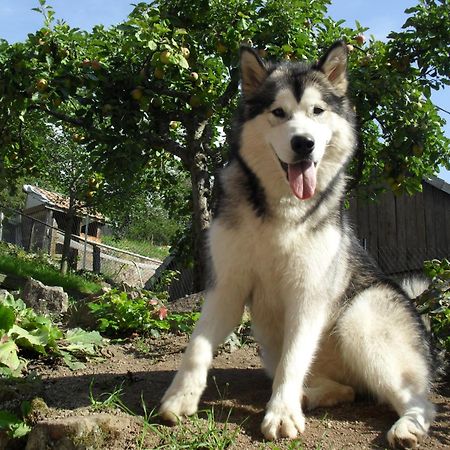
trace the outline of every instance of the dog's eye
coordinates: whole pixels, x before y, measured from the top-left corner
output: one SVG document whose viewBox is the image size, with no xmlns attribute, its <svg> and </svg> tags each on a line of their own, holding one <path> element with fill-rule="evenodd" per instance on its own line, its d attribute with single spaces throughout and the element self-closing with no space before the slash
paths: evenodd
<svg viewBox="0 0 450 450">
<path fill-rule="evenodd" d="M 313 113 L 315 115 L 321 115 L 324 111 L 324 109 L 316 106 L 315 108 L 314 106 Z"/>
<path fill-rule="evenodd" d="M 286 115 L 285 111 L 281 108 L 277 108 L 271 111 L 274 116 L 280 118 L 285 118 L 286 116 Z"/>
</svg>

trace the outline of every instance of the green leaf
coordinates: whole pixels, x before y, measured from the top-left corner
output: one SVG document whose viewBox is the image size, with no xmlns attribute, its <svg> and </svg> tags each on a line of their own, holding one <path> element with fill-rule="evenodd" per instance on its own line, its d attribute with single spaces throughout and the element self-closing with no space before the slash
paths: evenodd
<svg viewBox="0 0 450 450">
<path fill-rule="evenodd" d="M 67 331 L 66 336 L 62 343 L 64 350 L 70 352 L 80 352 L 92 356 L 96 355 L 96 347 L 103 345 L 104 341 L 103 337 L 96 331 L 88 332 L 79 328 L 75 328 Z"/>
<path fill-rule="evenodd" d="M 171 57 L 173 63 L 185 69 L 187 69 L 189 68 L 189 64 L 185 57 L 183 55 L 179 54 L 176 54 Z"/>
<path fill-rule="evenodd" d="M 0 330 L 3 330 L 5 333 L 9 331 L 12 326 L 14 325 L 16 318 L 16 316 L 12 308 L 2 305 L 0 305 Z"/>
<path fill-rule="evenodd" d="M 61 351 L 61 354 L 66 365 L 72 370 L 77 370 L 85 368 L 85 364 L 78 360 L 72 355 L 68 352 L 64 351 Z"/>
<path fill-rule="evenodd" d="M 12 337 L 21 344 L 43 353 L 45 352 L 44 349 L 48 342 L 48 333 L 45 332 L 45 330 L 37 329 L 31 332 L 28 331 L 21 327 L 17 325 L 13 325 L 8 334 L 8 335 Z"/>
<path fill-rule="evenodd" d="M 19 421 L 19 418 L 15 415 L 7 411 L 1 410 L 0 411 L 0 429 L 9 429 L 10 425 L 15 423 Z"/>
<path fill-rule="evenodd" d="M 20 361 L 17 354 L 18 350 L 17 346 L 13 340 L 10 340 L 1 344 L 0 345 L 0 364 L 5 366 L 14 371 L 18 369 L 20 365 Z"/>
<path fill-rule="evenodd" d="M 88 332 L 80 328 L 75 328 L 67 331 L 66 336 L 64 340 L 72 344 L 78 344 L 80 345 L 85 344 L 102 345 L 104 341 L 103 337 L 96 331 L 92 331 Z"/>
<path fill-rule="evenodd" d="M 25 436 L 30 432 L 32 428 L 24 422 L 20 421 L 16 423 L 11 425 L 10 428 L 11 429 L 10 436 L 13 438 L 20 438 Z"/>
</svg>

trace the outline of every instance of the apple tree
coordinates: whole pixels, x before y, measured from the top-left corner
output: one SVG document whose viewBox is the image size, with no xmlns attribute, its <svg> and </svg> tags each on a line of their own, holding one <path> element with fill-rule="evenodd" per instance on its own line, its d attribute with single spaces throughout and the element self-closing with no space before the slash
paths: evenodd
<svg viewBox="0 0 450 450">
<path fill-rule="evenodd" d="M 42 0 L 38 1 L 45 18 L 43 28 L 30 35 L 25 42 L 11 45 L 0 43 L 0 146 L 2 153 L 0 169 L 6 178 L 37 165 L 34 140 L 24 138 L 24 131 L 40 121 L 79 130 L 85 147 L 92 155 L 96 171 L 104 180 L 96 196 L 110 198 L 117 205 L 126 205 L 132 192 L 159 187 L 170 192 L 168 199 L 177 200 L 171 181 L 180 169 L 189 176 L 191 191 L 189 206 L 192 212 L 191 245 L 197 289 L 204 281 L 204 235 L 211 218 L 215 172 L 222 164 L 227 151 L 227 138 L 239 91 L 238 55 L 240 43 L 256 46 L 262 58 L 315 60 L 327 46 L 337 39 L 346 39 L 350 52 L 351 93 L 361 122 L 361 144 L 352 168 L 356 184 L 380 185 L 386 178 L 393 189 L 412 191 L 419 189 L 421 177 L 437 172 L 439 165 L 448 164 L 449 143 L 440 129 L 443 123 L 430 99 L 430 89 L 439 88 L 448 78 L 445 58 L 430 49 L 426 58 L 404 57 L 414 45 L 418 48 L 435 34 L 434 21 L 448 13 L 443 2 L 423 0 L 412 10 L 404 32 L 393 33 L 388 43 L 364 38 L 365 29 L 358 23 L 353 30 L 327 17 L 328 0 L 309 1 L 301 0 L 230 0 L 164 0 L 156 4 L 138 3 L 124 22 L 107 29 L 100 25 L 88 32 L 72 28 L 65 22 L 52 22 L 53 10 Z M 448 30 L 441 24 L 444 39 L 448 38 Z M 428 70 L 436 67 L 436 75 Z"/>
</svg>

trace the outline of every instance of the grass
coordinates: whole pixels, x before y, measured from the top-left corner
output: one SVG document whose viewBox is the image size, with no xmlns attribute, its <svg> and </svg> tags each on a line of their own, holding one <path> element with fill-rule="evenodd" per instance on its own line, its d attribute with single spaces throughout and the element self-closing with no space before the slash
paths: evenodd
<svg viewBox="0 0 450 450">
<path fill-rule="evenodd" d="M 152 431 L 159 437 L 159 444 L 153 448 L 157 450 L 186 449 L 190 449 L 194 450 L 199 449 L 224 450 L 231 446 L 235 441 L 237 436 L 241 430 L 238 425 L 235 429 L 231 429 L 228 421 L 229 415 L 225 418 L 223 425 L 219 425 L 216 421 L 214 410 L 213 408 L 202 412 L 206 417 L 200 418 L 197 414 L 187 419 L 183 422 L 178 423 L 176 427 L 169 428 L 161 426 L 153 427 Z"/>
<path fill-rule="evenodd" d="M 17 255 L 10 254 L 3 252 L 3 248 L 0 247 L 0 272 L 9 275 L 15 275 L 21 277 L 31 277 L 47 285 L 54 286 L 60 286 L 69 291 L 76 291 L 85 294 L 92 294 L 100 291 L 101 287 L 98 283 L 87 280 L 81 276 L 70 273 L 63 275 L 54 267 L 37 256 L 34 260 L 25 254 L 22 257 L 19 251 Z"/>
<path fill-rule="evenodd" d="M 158 246 L 146 241 L 139 241 L 128 239 L 117 239 L 111 236 L 102 236 L 102 243 L 120 249 L 128 251 L 145 256 L 150 258 L 154 258 L 162 260 L 169 255 L 169 246 Z"/>
<path fill-rule="evenodd" d="M 225 450 L 233 444 L 241 430 L 239 426 L 231 428 L 229 422 L 230 410 L 222 424 L 218 424 L 215 415 L 214 408 L 200 412 L 173 427 L 169 427 L 155 423 L 157 415 L 153 410 L 148 412 L 144 401 L 141 399 L 142 407 L 144 412 L 142 432 L 137 439 L 137 448 L 141 450 L 151 449 L 156 450 L 172 450 L 176 449 L 203 450 Z M 100 394 L 99 398 L 94 398 L 92 391 L 93 380 L 90 385 L 89 396 L 92 408 L 96 411 L 116 408 L 130 415 L 137 416 L 125 404 L 122 399 L 122 386 L 114 388 L 112 392 Z M 151 447 L 146 447 L 146 443 L 149 439 L 152 443 Z"/>
</svg>

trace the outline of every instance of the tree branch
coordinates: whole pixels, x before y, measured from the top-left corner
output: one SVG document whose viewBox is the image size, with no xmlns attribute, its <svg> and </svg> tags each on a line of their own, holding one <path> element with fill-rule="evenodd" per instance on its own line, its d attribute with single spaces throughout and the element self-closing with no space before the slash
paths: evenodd
<svg viewBox="0 0 450 450">
<path fill-rule="evenodd" d="M 437 109 L 445 113 L 450 115 L 450 111 L 449 111 L 445 109 L 440 107 L 441 106 L 435 105 L 434 105 Z"/>
<path fill-rule="evenodd" d="M 75 126 L 81 127 L 85 126 L 85 125 L 82 119 L 76 118 L 52 109 L 46 107 L 43 111 L 48 114 L 58 119 Z"/>
<path fill-rule="evenodd" d="M 167 151 L 175 156 L 180 158 L 184 164 L 187 164 L 187 160 L 186 153 L 184 147 L 175 141 L 174 140 L 161 138 L 160 136 L 152 134 L 148 134 L 144 136 L 144 137 L 148 146 L 153 147 L 162 147 Z"/>
<path fill-rule="evenodd" d="M 239 68 L 234 68 L 231 72 L 231 76 L 230 81 L 225 91 L 219 99 L 217 103 L 222 108 L 228 106 L 232 99 L 236 94 L 238 90 L 239 82 Z"/>
</svg>

